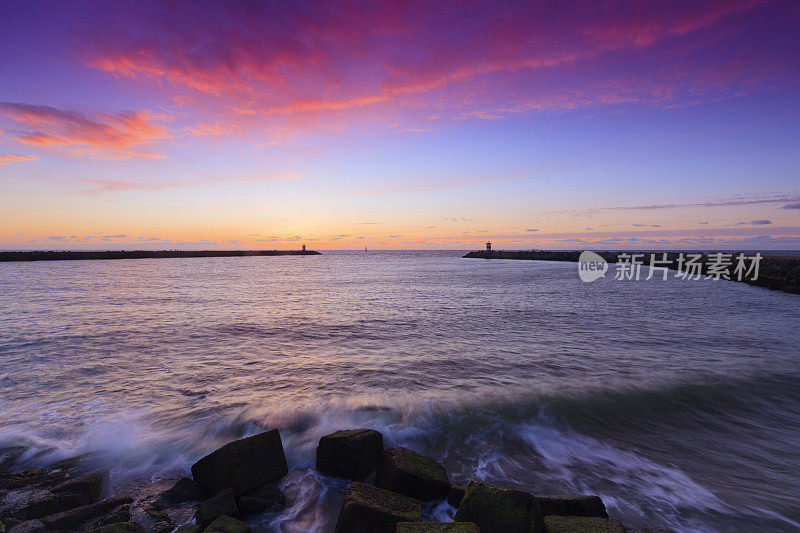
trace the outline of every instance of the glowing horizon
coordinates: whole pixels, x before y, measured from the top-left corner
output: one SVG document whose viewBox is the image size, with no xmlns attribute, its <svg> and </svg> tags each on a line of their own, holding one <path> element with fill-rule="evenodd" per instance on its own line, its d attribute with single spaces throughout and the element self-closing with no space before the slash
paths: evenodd
<svg viewBox="0 0 800 533">
<path fill-rule="evenodd" d="M 0 249 L 46 249 L 277 248 L 350 249 L 478 248 L 491 239 L 497 248 L 800 248 L 800 4 L 748 1 L 595 4 L 591 2 L 535 3 L 512 7 L 451 1 L 438 3 L 190 2 L 83 2 L 6 5 L 0 30 Z"/>
</svg>

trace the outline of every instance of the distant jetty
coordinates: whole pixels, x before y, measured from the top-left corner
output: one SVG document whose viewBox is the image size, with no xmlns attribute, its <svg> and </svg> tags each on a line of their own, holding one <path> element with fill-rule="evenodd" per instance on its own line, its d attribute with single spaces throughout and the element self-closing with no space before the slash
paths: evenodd
<svg viewBox="0 0 800 533">
<path fill-rule="evenodd" d="M 762 256 L 760 261 L 758 279 L 741 279 L 742 282 L 757 286 L 800 295 L 800 257 L 790 256 Z M 494 250 L 486 251 L 482 250 L 467 253 L 464 258 L 532 260 L 578 262 L 581 251 L 547 251 L 543 250 L 521 251 L 498 251 Z M 601 251 L 596 253 L 609 263 L 618 263 L 618 255 L 623 254 L 644 254 L 645 260 L 644 266 L 649 266 L 648 262 L 651 254 L 656 254 L 658 258 L 662 258 L 663 252 L 637 251 Z M 668 264 L 663 265 L 673 270 L 678 270 L 680 266 L 679 257 L 680 252 L 667 252 L 667 258 Z M 702 253 L 702 275 L 707 275 L 709 253 Z M 726 271 L 731 281 L 738 281 L 733 273 L 734 265 L 729 266 Z M 734 258 L 739 252 L 724 252 L 732 254 Z M 702 252 L 682 252 L 685 254 Z M 748 256 L 754 255 L 748 252 Z"/>
<path fill-rule="evenodd" d="M 320 252 L 308 250 L 218 250 L 189 251 L 171 250 L 148 251 L 22 251 L 0 252 L 0 262 L 21 261 L 86 260 L 131 259 L 166 258 L 228 257 L 253 256 L 285 256 L 308 255 L 321 255 Z"/>
</svg>

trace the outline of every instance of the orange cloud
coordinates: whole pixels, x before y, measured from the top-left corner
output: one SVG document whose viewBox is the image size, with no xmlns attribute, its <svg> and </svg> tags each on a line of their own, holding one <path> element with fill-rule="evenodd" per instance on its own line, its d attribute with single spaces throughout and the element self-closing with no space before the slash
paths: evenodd
<svg viewBox="0 0 800 533">
<path fill-rule="evenodd" d="M 13 162 L 30 161 L 39 159 L 38 157 L 33 155 L 0 155 L 0 165 L 9 164 Z"/>
<path fill-rule="evenodd" d="M 97 154 L 115 157 L 160 157 L 162 155 L 136 149 L 135 147 L 172 137 L 163 123 L 166 117 L 146 112 L 128 111 L 115 114 L 103 114 L 99 113 L 88 116 L 79 112 L 62 110 L 49 106 L 20 103 L 0 102 L 0 112 L 19 127 L 12 135 L 12 139 L 28 145 L 57 149 L 69 155 Z"/>
</svg>

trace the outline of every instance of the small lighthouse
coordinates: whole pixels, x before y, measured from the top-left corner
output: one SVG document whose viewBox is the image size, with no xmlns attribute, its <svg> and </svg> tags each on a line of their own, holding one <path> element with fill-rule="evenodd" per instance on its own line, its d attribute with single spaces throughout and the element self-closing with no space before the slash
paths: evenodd
<svg viewBox="0 0 800 533">
<path fill-rule="evenodd" d="M 486 244 L 486 252 L 489 252 L 489 254 L 492 250 L 492 243 L 489 241 L 487 241 Z"/>
<path fill-rule="evenodd" d="M 306 246 L 304 243 L 302 246 L 302 251 L 305 252 L 306 250 Z"/>
</svg>

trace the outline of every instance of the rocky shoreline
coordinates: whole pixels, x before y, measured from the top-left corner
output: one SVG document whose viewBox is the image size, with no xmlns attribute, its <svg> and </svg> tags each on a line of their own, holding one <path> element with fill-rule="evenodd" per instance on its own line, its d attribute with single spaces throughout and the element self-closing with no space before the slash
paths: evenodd
<svg viewBox="0 0 800 533">
<path fill-rule="evenodd" d="M 254 256 L 321 255 L 319 251 L 303 250 L 213 250 L 197 251 L 165 250 L 145 251 L 147 250 L 129 251 L 122 250 L 120 251 L 14 251 L 0 252 L 0 262 L 25 261 L 87 260 L 130 259 L 169 258 L 225 257 Z"/>
<path fill-rule="evenodd" d="M 275 429 L 233 441 L 197 461 L 191 468 L 192 477 L 180 477 L 171 488 L 155 496 L 138 500 L 123 494 L 103 497 L 108 471 L 89 469 L 87 455 L 63 460 L 45 467 L 15 471 L 15 465 L 25 450 L 17 447 L 0 450 L 0 533 L 72 532 L 89 533 L 250 533 L 248 518 L 278 512 L 290 504 L 278 484 L 289 471 L 279 431 Z M 321 438 L 317 449 L 316 469 L 320 474 L 350 480 L 334 529 L 335 533 L 629 533 L 619 521 L 609 518 L 604 503 L 597 495 L 543 496 L 471 480 L 464 488 L 452 484 L 445 470 L 436 460 L 402 447 L 384 447 L 382 433 L 371 429 L 342 430 Z M 423 522 L 422 507 L 426 502 L 445 501 L 457 509 L 453 522 Z"/>
<path fill-rule="evenodd" d="M 741 282 L 760 287 L 796 294 L 800 294 L 800 257 L 794 256 L 761 256 L 758 279 L 742 279 Z M 463 258 L 498 259 L 532 260 L 578 262 L 581 251 L 548 251 L 542 250 L 520 251 L 487 251 L 482 250 L 468 252 Z M 596 253 L 609 263 L 618 263 L 619 254 L 644 254 L 644 258 L 649 258 L 651 254 L 655 254 L 659 260 L 664 252 L 638 251 L 597 251 Z M 667 262 L 666 267 L 673 270 L 679 270 L 682 264 L 679 260 L 679 252 L 667 252 Z M 701 275 L 708 275 L 709 253 L 703 253 L 700 262 L 702 266 Z M 720 278 L 732 281 L 739 281 L 734 274 L 734 265 L 730 265 L 725 271 L 727 277 Z M 726 252 L 735 257 L 738 253 Z M 701 252 L 683 252 L 684 254 Z M 643 266 L 648 266 L 646 262 Z"/>
</svg>

